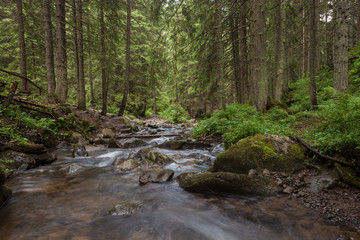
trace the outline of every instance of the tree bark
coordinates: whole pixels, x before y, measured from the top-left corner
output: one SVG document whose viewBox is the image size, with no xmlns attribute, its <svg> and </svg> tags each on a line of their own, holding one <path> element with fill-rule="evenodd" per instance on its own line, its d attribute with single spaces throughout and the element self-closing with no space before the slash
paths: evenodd
<svg viewBox="0 0 360 240">
<path fill-rule="evenodd" d="M 324 25 L 325 23 L 324 36 L 324 65 L 328 65 L 328 45 L 327 40 L 328 42 L 328 3 L 323 4 L 325 5 L 325 21 Z"/>
<path fill-rule="evenodd" d="M 224 83 L 223 62 L 223 51 L 222 30 L 222 7 L 221 0 L 215 0 L 215 41 L 216 73 L 216 81 L 220 86 L 219 92 L 220 94 L 220 104 L 222 109 L 225 109 L 225 104 Z"/>
<path fill-rule="evenodd" d="M 101 57 L 102 81 L 102 110 L 101 115 L 106 115 L 107 111 L 107 84 L 106 65 L 106 57 L 105 38 L 105 31 L 104 12 L 104 6 L 103 8 L 104 1 L 102 0 L 100 2 L 100 28 L 101 48 Z"/>
<path fill-rule="evenodd" d="M 77 0 L 77 18 L 78 16 L 77 23 L 77 36 L 78 56 L 78 71 L 79 75 L 78 82 L 78 108 L 81 109 L 86 109 L 86 97 L 85 86 L 84 65 L 84 61 L 83 40 L 83 34 L 82 13 L 82 0 Z"/>
<path fill-rule="evenodd" d="M 309 9 L 310 13 L 309 19 L 310 33 L 309 31 L 310 36 L 309 43 L 309 64 L 310 70 L 309 68 L 310 74 L 310 108 L 311 110 L 315 109 L 317 104 L 316 91 L 316 49 L 317 51 L 316 46 L 317 46 L 316 41 L 316 8 L 316 0 L 311 0 L 310 3 L 311 4 Z"/>
<path fill-rule="evenodd" d="M 130 56 L 131 34 L 131 1 L 127 0 L 127 22 L 126 41 L 126 67 L 125 71 L 126 77 L 125 75 L 124 92 L 123 97 L 118 115 L 122 116 L 125 110 L 127 101 L 127 96 L 129 91 L 130 79 L 130 73 L 131 61 Z"/>
<path fill-rule="evenodd" d="M 249 78 L 248 69 L 249 65 L 248 64 L 248 45 L 247 41 L 248 39 L 247 34 L 247 30 L 248 26 L 247 23 L 248 7 L 247 0 L 242 0 L 241 3 L 240 15 L 239 28 L 240 51 L 240 85 L 240 102 L 241 104 L 245 104 L 248 102 L 249 98 L 249 91 L 248 76 Z"/>
<path fill-rule="evenodd" d="M 307 56 L 308 56 L 307 52 L 306 29 L 306 9 L 304 5 L 303 7 L 303 12 L 302 10 L 303 17 L 302 22 L 303 20 L 302 35 L 302 77 L 305 77 L 307 72 Z"/>
<path fill-rule="evenodd" d="M 75 71 L 75 75 L 77 90 L 77 96 L 79 101 L 79 58 L 78 53 L 79 53 L 78 49 L 78 45 L 77 38 L 78 40 L 77 24 L 78 20 L 77 20 L 76 1 L 77 0 L 72 0 L 72 4 L 73 28 L 73 35 L 74 51 L 74 55 Z"/>
<path fill-rule="evenodd" d="M 266 110 L 266 106 L 268 101 L 269 93 L 269 87 L 267 74 L 266 51 L 266 27 L 264 11 L 265 5 L 265 0 L 250 0 L 251 13 L 250 20 L 250 82 L 250 89 L 251 103 L 260 111 Z"/>
<path fill-rule="evenodd" d="M 66 42 L 65 19 L 65 0 L 56 0 L 56 41 L 57 45 L 56 50 L 56 64 L 55 69 L 57 80 L 55 91 L 56 100 L 62 103 L 66 103 L 68 91 L 67 68 L 67 63 Z"/>
<path fill-rule="evenodd" d="M 277 55 L 275 63 L 276 65 L 276 73 L 275 80 L 273 86 L 273 98 L 277 101 L 281 101 L 284 94 L 285 88 L 286 83 L 287 85 L 286 72 L 286 56 L 285 51 L 286 33 L 285 26 L 286 16 L 286 12 L 285 5 L 286 1 L 282 0 L 278 0 L 276 3 L 276 17 L 275 15 L 276 35 L 275 54 Z"/>
<path fill-rule="evenodd" d="M 240 64 L 239 43 L 239 37 L 238 30 L 239 28 L 238 19 L 236 16 L 232 15 L 231 17 L 230 15 L 230 21 L 231 41 L 232 48 L 233 62 L 234 73 L 235 93 L 235 98 L 237 103 L 241 103 L 241 92 L 240 79 L 241 75 L 240 70 Z"/>
<path fill-rule="evenodd" d="M 334 50 L 334 56 L 333 60 L 334 66 L 334 89 L 340 92 L 347 93 L 348 91 L 348 28 L 346 20 L 348 15 L 347 10 L 347 0 L 336 0 L 334 6 L 335 16 L 335 25 L 333 38 Z"/>
<path fill-rule="evenodd" d="M 47 92 L 49 97 L 54 97 L 55 90 L 56 86 L 55 75 L 54 58 L 53 39 L 52 31 L 53 27 L 51 21 L 50 0 L 43 0 L 43 8 L 44 22 L 44 26 L 45 38 L 44 38 L 46 54 L 46 62 L 47 84 L 48 90 Z"/>
<path fill-rule="evenodd" d="M 18 31 L 19 44 L 20 52 L 20 74 L 25 77 L 27 78 L 27 70 L 26 63 L 27 65 L 26 56 L 26 46 L 24 32 L 23 8 L 22 5 L 23 4 L 22 0 L 16 0 L 17 13 Z M 20 91 L 23 92 L 29 92 L 30 90 L 28 89 L 27 82 L 25 79 L 21 79 L 20 86 Z"/>
</svg>

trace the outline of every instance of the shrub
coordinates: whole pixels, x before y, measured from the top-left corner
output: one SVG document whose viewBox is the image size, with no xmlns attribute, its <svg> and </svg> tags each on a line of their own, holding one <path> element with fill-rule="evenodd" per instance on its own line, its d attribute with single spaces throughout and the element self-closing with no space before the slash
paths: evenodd
<svg viewBox="0 0 360 240">
<path fill-rule="evenodd" d="M 188 120 L 189 119 L 189 115 L 187 111 L 178 104 L 172 104 L 168 106 L 168 108 L 163 111 L 159 113 L 159 116 L 164 119 L 168 120 L 172 123 L 176 123 Z"/>
</svg>

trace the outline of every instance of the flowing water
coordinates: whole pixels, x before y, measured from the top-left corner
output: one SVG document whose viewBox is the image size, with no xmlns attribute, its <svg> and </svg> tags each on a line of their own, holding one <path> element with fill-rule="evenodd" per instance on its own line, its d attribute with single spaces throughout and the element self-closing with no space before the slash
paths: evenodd
<svg viewBox="0 0 360 240">
<path fill-rule="evenodd" d="M 200 239 L 223 240 L 242 239 L 278 239 L 336 239 L 344 231 L 338 227 L 327 224 L 315 213 L 299 205 L 294 201 L 274 197 L 262 199 L 245 196 L 232 196 L 192 194 L 181 189 L 175 180 L 161 184 L 147 184 L 141 187 L 138 182 L 140 170 L 125 173 L 117 171 L 111 164 L 116 157 L 125 157 L 139 149 L 107 149 L 103 147 L 88 147 L 89 157 L 72 158 L 70 150 L 59 150 L 57 161 L 53 164 L 26 171 L 12 178 L 7 184 L 14 190 L 10 201 L 0 210 L 0 239 L 12 240 L 27 239 L 66 239 L 73 240 L 150 239 Z M 222 149 L 218 146 L 215 150 L 158 150 L 174 158 L 177 163 L 165 166 L 174 170 L 176 175 L 188 171 L 204 171 Z M 141 204 L 138 211 L 131 216 L 108 216 L 108 211 L 116 202 L 132 202 Z M 61 169 L 74 162 L 82 165 L 83 169 L 73 174 L 67 174 Z M 148 140 L 149 146 L 164 142 L 170 138 L 160 138 Z"/>
</svg>

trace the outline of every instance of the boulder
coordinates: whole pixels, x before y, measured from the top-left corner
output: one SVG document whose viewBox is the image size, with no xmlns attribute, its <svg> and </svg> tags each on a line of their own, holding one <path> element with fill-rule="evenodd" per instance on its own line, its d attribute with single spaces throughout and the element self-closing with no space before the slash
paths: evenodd
<svg viewBox="0 0 360 240">
<path fill-rule="evenodd" d="M 122 148 L 122 146 L 119 141 L 118 141 L 114 138 L 110 138 L 108 146 L 108 148 Z"/>
<path fill-rule="evenodd" d="M 153 169 L 149 170 L 146 170 L 142 172 L 139 178 L 139 180 L 140 184 L 155 183 L 160 183 L 165 182 L 169 180 L 171 180 L 174 175 L 174 171 L 170 169 Z"/>
<path fill-rule="evenodd" d="M 174 162 L 174 160 L 162 153 L 153 149 L 154 148 L 146 148 L 139 150 L 134 157 L 134 158 L 139 160 L 140 162 L 145 163 L 160 165 L 166 165 Z"/>
<path fill-rule="evenodd" d="M 113 216 L 128 216 L 133 214 L 136 213 L 140 205 L 139 203 L 125 202 L 118 202 L 120 203 L 116 203 L 108 212 L 108 215 Z"/>
<path fill-rule="evenodd" d="M 29 143 L 27 144 L 16 145 L 12 146 L 12 150 L 17 151 L 15 152 L 30 153 L 43 153 L 47 151 L 48 149 L 44 147 L 44 146 L 40 144 Z"/>
<path fill-rule="evenodd" d="M 88 153 L 84 145 L 80 142 L 78 142 L 75 146 L 72 153 L 72 157 L 74 158 L 78 156 L 82 157 L 87 156 L 88 156 Z"/>
<path fill-rule="evenodd" d="M 57 156 L 55 152 L 45 152 L 47 153 L 35 154 L 30 154 L 28 155 L 34 158 L 36 162 L 36 166 L 42 165 L 49 164 L 57 160 Z"/>
<path fill-rule="evenodd" d="M 103 138 L 111 138 L 115 137 L 115 132 L 114 134 L 113 130 L 106 128 L 105 127 L 102 131 Z"/>
<path fill-rule="evenodd" d="M 304 163 L 306 150 L 305 148 L 288 137 L 284 136 L 270 135 L 255 135 L 255 136 L 244 138 L 224 152 L 218 155 L 213 164 L 213 170 L 216 172 L 228 172 L 246 174 L 248 173 L 250 169 L 254 169 L 261 173 L 265 168 L 271 171 L 292 173 L 302 168 Z"/>
<path fill-rule="evenodd" d="M 143 140 L 134 138 L 127 138 L 129 139 L 124 139 L 120 141 L 119 142 L 122 148 L 134 148 L 148 145 L 148 143 Z"/>
<path fill-rule="evenodd" d="M 87 144 L 87 141 L 86 140 L 81 134 L 77 133 L 73 132 L 75 133 L 72 133 L 71 137 L 73 138 L 75 143 L 79 142 L 83 144 Z"/>
<path fill-rule="evenodd" d="M 5 186 L 0 186 L 0 208 L 4 205 L 10 196 L 12 192 L 11 189 Z"/>
<path fill-rule="evenodd" d="M 180 175 L 176 178 L 179 183 L 180 187 L 190 192 L 201 193 L 228 193 L 233 194 L 256 195 L 275 195 L 283 190 L 275 183 L 273 179 L 263 176 L 250 176 L 243 174 L 238 174 L 226 172 L 218 172 L 214 173 L 208 172 L 190 172 L 188 173 L 184 173 Z"/>
<path fill-rule="evenodd" d="M 133 159 L 128 159 L 126 160 L 121 163 L 117 165 L 117 169 L 121 171 L 130 171 L 138 167 L 139 165 L 139 163 Z"/>
<path fill-rule="evenodd" d="M 318 175 L 311 178 L 310 187 L 310 191 L 316 193 L 320 192 L 323 190 L 332 188 L 338 185 L 339 181 L 339 177 L 334 174 L 330 172 L 323 172 Z"/>
<path fill-rule="evenodd" d="M 27 170 L 36 166 L 36 160 L 32 157 L 24 153 L 21 153 L 9 150 L 10 151 L 7 151 L 0 153 L 0 158 L 6 161 L 4 164 L 6 168 L 14 170 L 17 169 L 24 164 L 28 165 Z"/>
</svg>

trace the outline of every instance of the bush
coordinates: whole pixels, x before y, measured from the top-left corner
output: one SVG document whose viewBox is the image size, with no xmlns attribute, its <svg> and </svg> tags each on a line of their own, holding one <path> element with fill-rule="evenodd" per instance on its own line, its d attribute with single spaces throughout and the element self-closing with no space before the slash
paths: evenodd
<svg viewBox="0 0 360 240">
<path fill-rule="evenodd" d="M 172 123 L 177 123 L 185 121 L 189 119 L 189 115 L 187 111 L 179 105 L 177 104 L 170 104 L 168 108 L 163 111 L 159 113 L 159 116 L 164 119 L 168 120 Z"/>
</svg>

